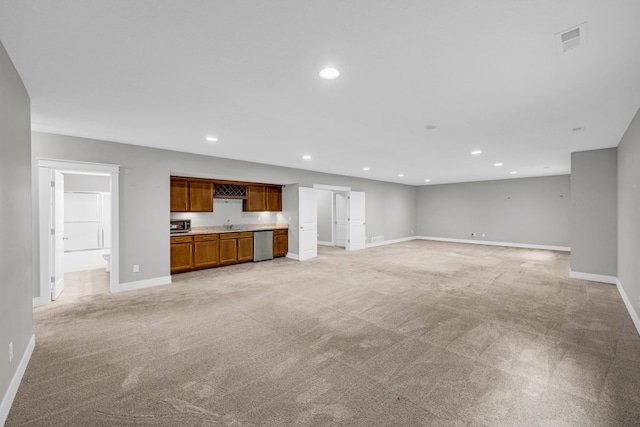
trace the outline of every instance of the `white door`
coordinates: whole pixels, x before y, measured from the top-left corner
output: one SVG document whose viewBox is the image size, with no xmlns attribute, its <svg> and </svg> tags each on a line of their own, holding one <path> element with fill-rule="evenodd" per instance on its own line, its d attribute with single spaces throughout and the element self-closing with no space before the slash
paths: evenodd
<svg viewBox="0 0 640 427">
<path fill-rule="evenodd" d="M 52 257 L 51 268 L 52 273 L 51 300 L 56 300 L 64 288 L 64 175 L 55 170 L 53 184 L 53 208 L 51 209 L 52 215 Z"/>
<path fill-rule="evenodd" d="M 366 240 L 365 204 L 365 192 L 358 192 L 352 191 L 347 193 L 348 217 L 348 229 L 347 250 L 357 250 L 365 248 Z"/>
<path fill-rule="evenodd" d="M 300 229 L 299 236 L 299 260 L 306 260 L 317 256 L 317 205 L 316 190 L 312 188 L 299 187 L 299 225 Z"/>
<path fill-rule="evenodd" d="M 339 193 L 335 193 L 335 208 L 336 212 L 335 217 L 335 226 L 336 246 L 342 247 L 346 247 L 347 235 L 347 202 L 346 195 Z"/>
</svg>

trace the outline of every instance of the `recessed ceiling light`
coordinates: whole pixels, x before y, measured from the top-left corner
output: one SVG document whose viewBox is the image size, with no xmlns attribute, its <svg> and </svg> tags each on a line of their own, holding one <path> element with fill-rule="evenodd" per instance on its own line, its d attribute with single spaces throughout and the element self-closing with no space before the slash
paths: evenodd
<svg viewBox="0 0 640 427">
<path fill-rule="evenodd" d="M 205 138 L 207 139 L 205 140 L 212 142 L 217 142 L 218 140 L 218 138 L 216 137 L 210 136 Z"/>
<path fill-rule="evenodd" d="M 398 174 L 398 177 L 404 177 L 404 174 Z"/>
<path fill-rule="evenodd" d="M 503 163 L 499 162 L 493 164 L 495 165 L 493 166 L 498 167 L 503 166 Z"/>
<path fill-rule="evenodd" d="M 432 125 L 429 125 L 425 126 L 425 129 L 428 130 L 433 130 L 437 128 L 437 126 L 430 124 Z"/>
<path fill-rule="evenodd" d="M 336 79 L 340 74 L 340 73 L 337 69 L 333 68 L 323 68 L 319 73 L 320 77 L 327 80 Z"/>
<path fill-rule="evenodd" d="M 478 155 L 482 153 L 482 151 L 480 150 L 475 150 L 470 153 L 473 155 Z"/>
<path fill-rule="evenodd" d="M 368 171 L 371 169 L 369 167 L 365 167 L 364 166 L 363 171 Z"/>
<path fill-rule="evenodd" d="M 429 182 L 432 180 L 429 179 L 425 179 L 425 182 Z"/>
<path fill-rule="evenodd" d="M 519 172 L 515 171 L 511 171 L 510 174 L 516 174 Z"/>
<path fill-rule="evenodd" d="M 311 156 L 309 155 L 304 155 L 302 158 L 305 160 L 310 160 L 311 158 Z"/>
</svg>

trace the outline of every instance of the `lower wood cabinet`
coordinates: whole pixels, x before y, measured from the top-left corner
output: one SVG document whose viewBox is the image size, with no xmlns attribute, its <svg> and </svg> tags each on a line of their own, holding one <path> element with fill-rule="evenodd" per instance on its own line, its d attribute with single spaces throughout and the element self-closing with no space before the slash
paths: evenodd
<svg viewBox="0 0 640 427">
<path fill-rule="evenodd" d="M 171 256 L 171 260 L 170 269 L 171 273 L 178 273 L 192 270 L 194 267 L 193 260 L 194 262 L 193 251 L 193 236 L 176 236 L 171 238 L 171 244 L 170 248 Z"/>
<path fill-rule="evenodd" d="M 194 249 L 194 268 L 198 269 L 201 268 L 207 268 L 219 266 L 219 238 L 217 234 L 211 234 L 209 235 L 198 235 L 194 236 L 194 241 L 193 245 Z"/>
<path fill-rule="evenodd" d="M 253 232 L 240 232 L 236 233 L 224 233 L 219 235 L 220 241 L 220 264 L 223 265 L 233 264 L 251 261 L 253 260 Z"/>
<path fill-rule="evenodd" d="M 233 232 L 227 233 L 194 235 L 184 236 L 171 236 L 171 274 L 240 263 L 253 261 L 253 232 Z M 273 243 L 274 257 L 286 256 L 288 249 L 288 230 L 284 229 L 274 230 Z"/>
<path fill-rule="evenodd" d="M 274 257 L 279 257 L 286 256 L 288 249 L 288 230 L 284 229 L 278 229 L 273 231 L 273 236 L 274 241 L 273 244 L 273 253 Z"/>
</svg>

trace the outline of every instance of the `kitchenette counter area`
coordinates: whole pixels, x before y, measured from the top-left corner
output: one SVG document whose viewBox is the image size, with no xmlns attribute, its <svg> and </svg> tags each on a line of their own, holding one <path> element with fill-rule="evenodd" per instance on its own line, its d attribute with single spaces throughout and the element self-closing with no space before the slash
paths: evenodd
<svg viewBox="0 0 640 427">
<path fill-rule="evenodd" d="M 288 248 L 288 226 L 280 224 L 246 224 L 244 225 L 195 227 L 186 232 L 172 233 L 170 238 L 171 244 L 171 274 L 180 273 L 223 266 L 287 256 Z M 265 250 L 265 233 L 267 233 L 268 244 Z M 260 246 L 256 247 L 256 242 L 260 242 Z"/>
</svg>

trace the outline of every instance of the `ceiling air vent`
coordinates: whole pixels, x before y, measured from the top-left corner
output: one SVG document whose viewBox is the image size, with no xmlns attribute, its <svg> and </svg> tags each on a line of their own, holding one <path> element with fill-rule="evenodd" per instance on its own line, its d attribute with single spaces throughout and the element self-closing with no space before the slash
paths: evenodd
<svg viewBox="0 0 640 427">
<path fill-rule="evenodd" d="M 564 53 L 570 50 L 578 47 L 586 43 L 587 31 L 587 24 L 586 22 L 577 26 L 561 32 L 556 34 L 556 44 L 558 53 Z"/>
</svg>

